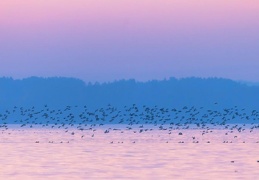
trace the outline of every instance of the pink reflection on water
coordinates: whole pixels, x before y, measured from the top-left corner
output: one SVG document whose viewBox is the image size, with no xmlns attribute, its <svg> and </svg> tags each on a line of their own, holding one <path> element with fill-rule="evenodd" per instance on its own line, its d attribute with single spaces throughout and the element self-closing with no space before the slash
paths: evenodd
<svg viewBox="0 0 259 180">
<path fill-rule="evenodd" d="M 202 130 L 175 130 L 170 134 L 166 131 L 155 130 L 151 132 L 135 133 L 132 131 L 123 131 L 118 130 L 105 134 L 103 129 L 97 129 L 93 138 L 91 132 L 80 131 L 75 129 L 65 133 L 63 130 L 53 129 L 28 129 L 22 130 L 13 128 L 1 133 L 0 152 L 1 162 L 0 175 L 0 179 L 65 179 L 75 178 L 78 179 L 178 179 L 217 179 L 221 178 L 232 179 L 255 179 L 259 176 L 258 169 L 259 152 L 258 150 L 259 144 L 255 143 L 258 138 L 258 131 L 251 132 L 245 131 L 241 133 L 236 132 L 230 135 L 226 135 L 226 130 L 213 130 L 214 132 L 202 135 Z M 200 142 L 198 143 L 193 143 L 193 137 Z M 221 143 L 224 141 L 233 141 L 233 143 Z M 73 130 L 74 135 L 70 135 Z M 183 135 L 178 135 L 180 131 Z M 246 139 L 246 143 L 242 142 Z"/>
</svg>

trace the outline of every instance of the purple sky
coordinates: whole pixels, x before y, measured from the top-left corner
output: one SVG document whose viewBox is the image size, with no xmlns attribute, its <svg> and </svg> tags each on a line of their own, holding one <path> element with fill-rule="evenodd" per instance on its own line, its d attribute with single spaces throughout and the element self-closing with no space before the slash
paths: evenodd
<svg viewBox="0 0 259 180">
<path fill-rule="evenodd" d="M 195 0 L 191 1 L 179 0 L 164 0 L 160 1 L 154 0 L 77 0 L 73 1 L 63 0 L 54 0 L 50 1 L 42 0 L 26 0 L 22 1 L 8 0 L 1 0 L 0 8 L 0 76 L 10 76 L 16 78 L 22 78 L 32 76 L 57 76 L 76 77 L 88 81 L 112 81 L 116 79 L 124 79 L 134 78 L 138 80 L 162 79 L 169 77 L 187 77 L 191 76 L 204 77 L 222 77 L 236 80 L 255 81 L 259 82 L 259 2 L 255 0 Z"/>
</svg>

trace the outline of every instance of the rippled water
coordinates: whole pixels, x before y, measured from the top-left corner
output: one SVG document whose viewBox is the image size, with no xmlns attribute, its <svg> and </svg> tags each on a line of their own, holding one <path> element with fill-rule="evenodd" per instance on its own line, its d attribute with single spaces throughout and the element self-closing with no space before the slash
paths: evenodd
<svg viewBox="0 0 259 180">
<path fill-rule="evenodd" d="M 161 131 L 155 130 L 151 132 L 137 133 L 133 131 L 126 131 L 118 130 L 105 134 L 101 128 L 96 130 L 93 137 L 93 132 L 86 131 L 72 130 L 68 132 L 58 129 L 26 129 L 8 128 L 10 129 L 1 131 L 0 146 L 0 179 L 69 179 L 73 178 L 78 179 L 222 179 L 258 179 L 259 175 L 259 143 L 255 143 L 259 140 L 258 131 L 251 132 L 247 131 L 241 132 L 234 132 L 230 135 L 224 130 L 213 130 L 213 132 L 206 134 L 202 134 L 203 130 L 173 130 L 170 135 L 167 131 Z M 180 131 L 183 135 L 178 135 Z"/>
</svg>

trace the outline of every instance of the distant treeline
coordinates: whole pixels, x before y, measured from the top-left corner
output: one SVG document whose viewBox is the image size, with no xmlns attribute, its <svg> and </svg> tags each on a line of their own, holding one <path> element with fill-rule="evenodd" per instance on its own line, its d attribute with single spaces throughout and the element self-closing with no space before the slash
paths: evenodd
<svg viewBox="0 0 259 180">
<path fill-rule="evenodd" d="M 206 79 L 196 78 L 189 78 L 179 79 L 171 78 L 167 80 L 163 80 L 159 81 L 155 80 L 147 82 L 137 82 L 134 80 L 122 80 L 109 83 L 104 83 L 86 84 L 81 80 L 70 78 L 44 78 L 33 77 L 21 80 L 15 80 L 11 78 L 0 78 L 0 107 L 23 106 L 41 106 L 46 104 L 50 106 L 83 105 L 91 107 L 98 107 L 105 106 L 108 104 L 115 106 L 120 106 L 136 104 L 143 105 L 169 107 L 198 106 L 213 107 L 211 106 L 231 107 L 235 106 L 247 108 L 259 108 L 259 87 L 255 86 L 248 86 L 228 79 L 210 78 Z"/>
</svg>

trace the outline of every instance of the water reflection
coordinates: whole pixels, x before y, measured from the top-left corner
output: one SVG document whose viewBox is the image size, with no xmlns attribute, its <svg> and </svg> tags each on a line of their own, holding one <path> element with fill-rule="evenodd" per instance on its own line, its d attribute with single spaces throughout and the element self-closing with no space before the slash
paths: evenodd
<svg viewBox="0 0 259 180">
<path fill-rule="evenodd" d="M 161 131 L 157 129 L 140 133 L 134 133 L 135 129 L 128 131 L 122 129 L 104 133 L 107 127 L 96 129 L 93 138 L 91 131 L 82 131 L 75 129 L 71 129 L 67 132 L 57 129 L 21 129 L 14 127 L 9 127 L 9 129 L 1 132 L 0 145 L 1 168 L 0 169 L 0 179 L 69 179 L 73 178 L 80 179 L 209 179 L 256 179 L 259 175 L 258 169 L 259 165 L 258 161 L 259 157 L 258 131 L 248 132 L 250 131 L 236 132 L 226 135 L 226 130 L 220 129 L 212 129 L 213 132 L 204 134 L 202 129 L 174 130 L 169 135 L 168 131 Z M 70 132 L 74 132 L 73 136 Z M 182 135 L 178 135 L 181 131 Z"/>
</svg>

